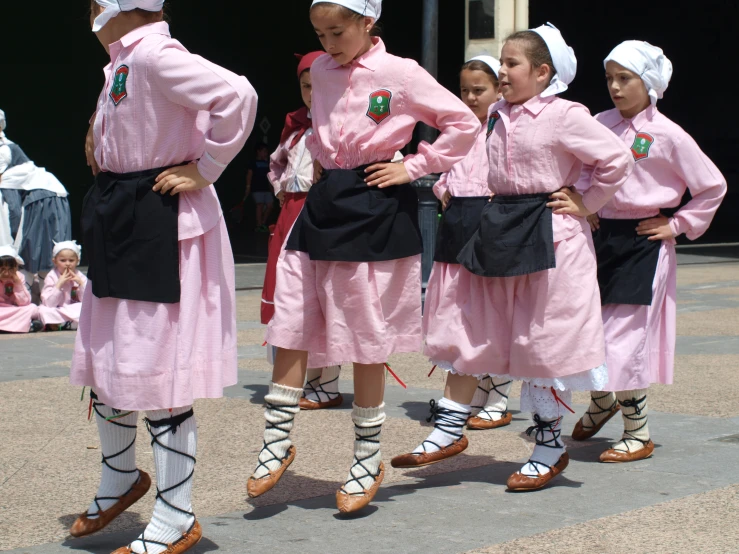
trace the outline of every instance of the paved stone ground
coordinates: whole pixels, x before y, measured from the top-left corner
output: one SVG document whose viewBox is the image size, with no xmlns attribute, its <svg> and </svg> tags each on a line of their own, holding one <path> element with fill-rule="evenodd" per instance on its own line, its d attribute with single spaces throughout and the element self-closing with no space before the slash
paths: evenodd
<svg viewBox="0 0 739 554">
<path fill-rule="evenodd" d="M 429 432 L 425 420 L 429 399 L 438 397 L 444 379 L 440 371 L 427 379 L 428 364 L 421 355 L 397 355 L 390 363 L 409 385 L 407 391 L 389 382 L 386 397 L 388 420 L 383 432 L 383 456 L 387 469 L 385 482 L 372 506 L 355 517 L 338 516 L 333 497 L 351 462 L 352 427 L 349 417 L 352 395 L 351 371 L 342 375 L 343 406 L 338 410 L 300 414 L 293 435 L 299 456 L 278 487 L 260 499 L 249 501 L 244 488 L 260 447 L 263 422 L 261 402 L 269 383 L 270 367 L 264 359 L 263 330 L 258 321 L 262 265 L 240 266 L 237 271 L 240 369 L 240 383 L 228 390 L 226 398 L 196 403 L 200 440 L 193 502 L 207 537 L 192 552 L 242 552 L 463 553 L 624 552 L 624 538 L 635 532 L 631 550 L 646 553 L 739 553 L 739 480 L 736 469 L 739 446 L 739 263 L 726 263 L 736 251 L 724 249 L 719 252 L 681 251 L 678 274 L 679 302 L 676 384 L 670 387 L 655 386 L 650 397 L 650 426 L 657 448 L 653 459 L 626 465 L 598 464 L 598 454 L 620 435 L 620 422 L 614 418 L 595 439 L 584 443 L 567 442 L 572 460 L 566 472 L 546 490 L 528 494 L 505 493 L 505 479 L 528 457 L 533 443 L 523 434 L 530 420 L 518 410 L 518 386 L 512 394 L 513 425 L 496 431 L 469 432 L 470 448 L 455 459 L 413 472 L 390 469 L 389 458 L 415 446 Z M 74 332 L 0 337 L 0 549 L 16 553 L 109 552 L 133 539 L 149 519 L 154 497 L 152 492 L 97 536 L 71 540 L 66 531 L 78 513 L 85 510 L 98 484 L 100 455 L 95 424 L 86 422 L 87 401 L 80 401 L 80 389 L 69 387 L 67 376 Z M 153 472 L 151 449 L 144 426 L 140 425 L 137 448 L 141 468 Z M 580 392 L 574 398 L 580 413 L 588 397 Z M 576 416 L 567 417 L 563 428 L 571 429 Z"/>
</svg>

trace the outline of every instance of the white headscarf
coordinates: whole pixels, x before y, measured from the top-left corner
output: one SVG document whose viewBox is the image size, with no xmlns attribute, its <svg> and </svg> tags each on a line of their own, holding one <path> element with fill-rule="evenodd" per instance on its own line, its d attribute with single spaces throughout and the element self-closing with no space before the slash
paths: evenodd
<svg viewBox="0 0 739 554">
<path fill-rule="evenodd" d="M 489 66 L 497 77 L 499 70 L 501 66 L 500 62 L 495 58 L 491 56 L 487 55 L 480 55 L 474 57 L 467 61 L 467 63 L 474 61 L 480 61 L 484 63 Z"/>
<path fill-rule="evenodd" d="M 671 61 L 664 55 L 662 49 L 643 41 L 629 40 L 623 42 L 614 48 L 604 61 L 604 67 L 608 61 L 613 61 L 640 76 L 648 91 L 652 105 L 656 104 L 658 99 L 661 99 L 668 86 L 673 70 Z"/>
<path fill-rule="evenodd" d="M 104 11 L 96 17 L 93 26 L 93 32 L 97 32 L 104 27 L 108 21 L 122 12 L 131 11 L 135 9 L 141 9 L 152 12 L 157 12 L 163 9 L 164 0 L 95 0 L 98 5 L 104 7 Z"/>
<path fill-rule="evenodd" d="M 573 49 L 567 45 L 558 29 L 550 23 L 530 30 L 538 34 L 545 42 L 551 55 L 556 73 L 552 79 L 549 86 L 540 96 L 546 97 L 558 94 L 567 90 L 569 85 L 575 78 L 577 67 L 577 61 Z"/>
<path fill-rule="evenodd" d="M 382 9 L 382 0 L 336 0 L 328 2 L 325 0 L 313 0 L 311 6 L 321 3 L 327 3 L 338 4 L 364 16 L 374 18 L 375 20 L 379 20 Z"/>
<path fill-rule="evenodd" d="M 17 251 L 14 246 L 10 245 L 6 245 L 4 246 L 0 246 L 0 257 L 5 256 L 10 256 L 15 258 L 19 265 L 24 265 L 24 261 L 19 255 Z"/>
<path fill-rule="evenodd" d="M 77 242 L 73 240 L 70 241 L 54 242 L 54 246 L 52 252 L 52 258 L 55 258 L 61 251 L 66 250 L 71 250 L 77 255 L 78 261 L 81 257 L 81 246 L 77 244 Z"/>
</svg>

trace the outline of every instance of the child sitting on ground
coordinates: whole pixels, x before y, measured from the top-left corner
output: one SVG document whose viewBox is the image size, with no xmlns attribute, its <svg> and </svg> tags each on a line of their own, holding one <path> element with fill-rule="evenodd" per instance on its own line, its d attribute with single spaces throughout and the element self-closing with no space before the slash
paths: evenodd
<svg viewBox="0 0 739 554">
<path fill-rule="evenodd" d="M 14 333 L 37 332 L 44 327 L 38 319 L 38 307 L 31 303 L 31 295 L 24 276 L 19 269 L 24 262 L 17 252 L 14 247 L 8 245 L 0 247 L 0 300 L 0 331 Z"/>
<path fill-rule="evenodd" d="M 74 241 L 65 241 L 55 244 L 53 250 L 53 260 L 54 267 L 45 278 L 43 290 L 41 294 L 42 304 L 39 308 L 40 319 L 45 326 L 47 330 L 76 330 L 79 320 L 82 300 L 88 279 L 77 269 L 81 254 L 81 247 Z"/>
</svg>

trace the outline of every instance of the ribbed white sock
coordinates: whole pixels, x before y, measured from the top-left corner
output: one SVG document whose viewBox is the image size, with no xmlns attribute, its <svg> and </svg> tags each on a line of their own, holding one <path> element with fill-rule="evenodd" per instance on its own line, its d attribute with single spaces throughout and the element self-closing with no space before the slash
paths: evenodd
<svg viewBox="0 0 739 554">
<path fill-rule="evenodd" d="M 336 365 L 322 368 L 320 378 L 316 386 L 315 380 L 306 383 L 305 392 L 305 398 L 313 402 L 327 402 L 336 398 L 339 393 L 339 386 L 340 366 Z"/>
<path fill-rule="evenodd" d="M 493 421 L 497 421 L 503 418 L 504 413 L 507 411 L 508 397 L 512 384 L 512 379 L 503 377 L 495 377 L 491 379 L 491 388 L 483 408 L 478 414 L 479 418 Z"/>
<path fill-rule="evenodd" d="M 591 397 L 590 404 L 586 412 L 581 419 L 583 429 L 588 430 L 600 424 L 603 419 L 607 416 L 616 404 L 617 401 L 616 396 L 613 392 L 591 391 Z"/>
<path fill-rule="evenodd" d="M 567 390 L 554 392 L 551 387 L 540 387 L 523 382 L 521 396 L 522 409 L 531 410 L 535 424 L 526 431 L 528 435 L 534 434 L 536 445 L 528 463 L 523 466 L 520 472 L 525 475 L 535 477 L 540 474 L 544 475 L 550 471 L 546 466 L 554 466 L 566 450 L 564 444 L 560 439 L 561 431 L 561 420 L 564 409 L 559 401 L 571 405 L 571 391 Z"/>
<path fill-rule="evenodd" d="M 431 433 L 412 453 L 436 452 L 450 445 L 456 441 L 461 439 L 463 435 L 463 428 L 467 421 L 470 415 L 470 406 L 453 401 L 444 397 L 437 403 L 431 400 L 431 415 L 427 421 L 434 420 L 434 429 Z"/>
<path fill-rule="evenodd" d="M 363 408 L 353 404 L 352 418 L 355 426 L 354 459 L 345 484 L 341 489 L 349 494 L 356 494 L 370 488 L 379 472 L 379 467 L 382 460 L 380 450 L 381 427 L 385 420 L 385 404 L 375 407 Z"/>
<path fill-rule="evenodd" d="M 266 408 L 265 413 L 266 425 L 264 433 L 264 444 L 259 454 L 259 464 L 254 473 L 253 477 L 257 479 L 261 478 L 280 467 L 291 445 L 289 435 L 293 427 L 295 415 L 300 411 L 298 402 L 303 393 L 303 389 L 289 387 L 274 382 L 270 383 L 270 391 L 265 397 Z"/>
<path fill-rule="evenodd" d="M 488 400 L 489 393 L 492 386 L 492 376 L 486 376 L 479 380 L 479 381 L 470 405 L 470 411 L 472 416 L 477 416 L 480 411 L 484 408 Z"/>
<path fill-rule="evenodd" d="M 108 509 L 116 503 L 119 497 L 126 493 L 138 479 L 139 475 L 136 465 L 135 452 L 138 412 L 130 412 L 115 410 L 96 400 L 93 395 L 93 406 L 99 433 L 102 456 L 102 471 L 100 484 L 96 496 L 88 509 L 88 518 L 96 520 L 98 511 Z M 107 417 L 115 418 L 106 422 Z M 116 417 L 122 414 L 129 414 L 122 417 Z"/>
<path fill-rule="evenodd" d="M 197 428 L 192 406 L 167 410 L 155 410 L 147 411 L 147 421 L 152 439 L 152 446 L 156 470 L 157 496 L 152 517 L 144 532 L 131 545 L 131 549 L 137 553 L 158 554 L 167 550 L 167 545 L 175 542 L 188 532 L 195 520 L 191 501 L 197 442 Z"/>
<path fill-rule="evenodd" d="M 650 439 L 648 424 L 647 389 L 638 389 L 640 390 L 624 391 L 616 393 L 621 409 L 624 426 L 624 432 L 621 440 L 613 446 L 614 449 L 623 452 L 634 452 L 643 449 L 645 445 Z"/>
</svg>

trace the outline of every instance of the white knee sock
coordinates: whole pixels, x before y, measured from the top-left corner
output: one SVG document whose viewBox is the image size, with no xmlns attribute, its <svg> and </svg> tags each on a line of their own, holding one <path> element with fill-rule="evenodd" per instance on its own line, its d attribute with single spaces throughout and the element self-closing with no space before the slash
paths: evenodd
<svg viewBox="0 0 739 554">
<path fill-rule="evenodd" d="M 157 554 L 166 551 L 167 545 L 176 541 L 190 529 L 195 520 L 192 510 L 191 496 L 197 441 L 197 428 L 192 406 L 168 410 L 155 410 L 147 411 L 147 421 L 152 440 L 152 446 L 156 470 L 157 496 L 152 517 L 144 532 L 131 545 L 131 549 L 137 553 Z"/>
<path fill-rule="evenodd" d="M 342 490 L 348 494 L 357 494 L 370 488 L 379 472 L 379 467 L 382 460 L 380 450 L 381 427 L 385 420 L 385 404 L 375 407 L 363 408 L 353 404 L 352 418 L 355 426 L 354 459 L 348 476 Z"/>
<path fill-rule="evenodd" d="M 508 396 L 513 383 L 512 379 L 503 377 L 495 377 L 491 379 L 491 388 L 483 408 L 478 415 L 480 418 L 492 421 L 497 421 L 502 419 L 507 410 Z"/>
<path fill-rule="evenodd" d="M 91 391 L 91 396 L 99 433 L 102 456 L 102 472 L 100 484 L 96 496 L 89 508 L 87 518 L 96 519 L 100 510 L 107 510 L 117 502 L 119 497 L 126 493 L 134 484 L 140 476 L 136 467 L 135 450 L 138 412 L 130 412 L 116 410 L 98 401 L 96 396 Z M 115 417 L 123 414 L 128 414 L 123 417 Z"/>
<path fill-rule="evenodd" d="M 534 477 L 540 474 L 544 475 L 550 471 L 548 467 L 554 466 L 566 450 L 564 444 L 560 439 L 561 431 L 561 420 L 564 409 L 561 405 L 561 401 L 569 405 L 571 401 L 571 391 L 556 391 L 556 396 L 551 387 L 538 387 L 525 382 L 522 387 L 521 398 L 522 410 L 526 409 L 533 412 L 534 425 L 526 431 L 529 436 L 534 435 L 536 445 L 528 463 L 523 466 L 520 472 L 525 475 Z"/>
<path fill-rule="evenodd" d="M 312 390 L 310 386 L 316 386 L 320 383 L 320 379 L 323 368 L 308 368 L 306 371 L 306 382 L 304 386 L 304 396 L 308 394 Z"/>
<path fill-rule="evenodd" d="M 431 414 L 427 420 L 428 421 L 434 420 L 434 429 L 431 433 L 412 453 L 436 452 L 462 438 L 463 434 L 463 428 L 467 421 L 470 415 L 470 406 L 458 403 L 444 397 L 437 403 L 431 400 Z"/>
<path fill-rule="evenodd" d="M 592 391 L 590 404 L 587 410 L 581 420 L 583 429 L 588 430 L 600 424 L 603 419 L 607 416 L 616 404 L 617 401 L 616 396 L 613 392 Z"/>
<path fill-rule="evenodd" d="M 338 388 L 339 384 L 340 366 L 335 365 L 322 368 L 320 378 L 316 386 L 315 380 L 306 382 L 305 393 L 305 398 L 313 402 L 326 402 L 334 399 L 338 396 L 339 392 Z"/>
<path fill-rule="evenodd" d="M 647 389 L 638 389 L 640 390 L 624 391 L 616 393 L 621 409 L 624 426 L 624 432 L 621 440 L 612 447 L 622 452 L 634 452 L 642 449 L 650 439 L 648 426 Z"/>
<path fill-rule="evenodd" d="M 264 433 L 264 443 L 259 455 L 259 464 L 256 469 L 253 476 L 258 479 L 279 468 L 291 445 L 289 435 L 293 427 L 295 415 L 300 411 L 298 404 L 304 390 L 281 385 L 273 382 L 270 386 L 270 391 L 265 397 L 266 408 L 265 413 L 266 425 Z"/>
<path fill-rule="evenodd" d="M 479 380 L 478 385 L 470 405 L 470 411 L 472 416 L 477 416 L 481 410 L 485 407 L 492 385 L 492 376 L 486 376 Z"/>
</svg>

